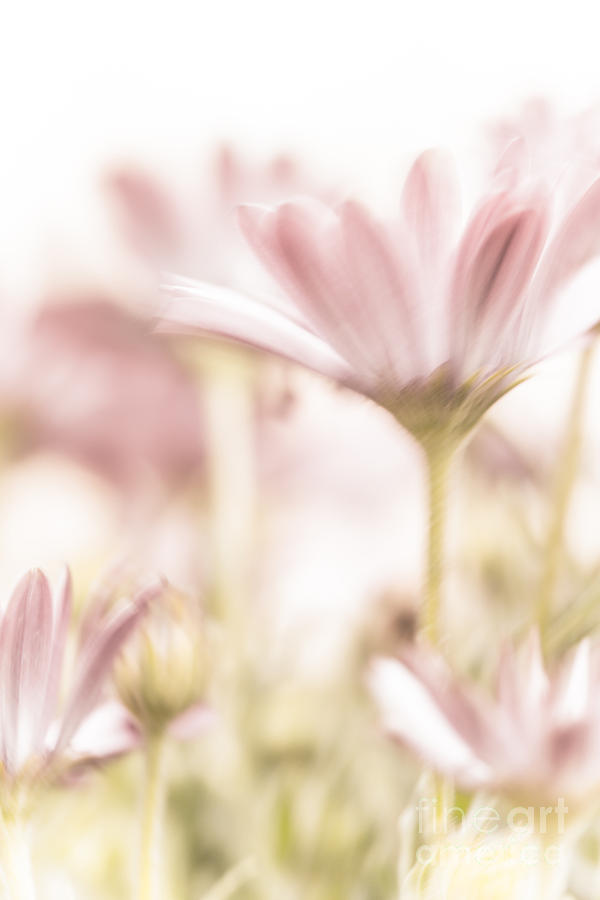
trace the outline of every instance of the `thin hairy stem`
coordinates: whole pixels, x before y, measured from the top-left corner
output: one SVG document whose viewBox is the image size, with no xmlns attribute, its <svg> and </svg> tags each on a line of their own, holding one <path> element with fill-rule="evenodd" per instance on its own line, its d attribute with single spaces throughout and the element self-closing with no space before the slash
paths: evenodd
<svg viewBox="0 0 600 900">
<path fill-rule="evenodd" d="M 445 562 L 445 527 L 447 500 L 448 477 L 452 457 L 452 453 L 443 443 L 426 449 L 428 484 L 429 512 L 423 619 L 423 630 L 428 640 L 433 644 L 438 644 L 440 637 L 440 620 Z"/>
</svg>

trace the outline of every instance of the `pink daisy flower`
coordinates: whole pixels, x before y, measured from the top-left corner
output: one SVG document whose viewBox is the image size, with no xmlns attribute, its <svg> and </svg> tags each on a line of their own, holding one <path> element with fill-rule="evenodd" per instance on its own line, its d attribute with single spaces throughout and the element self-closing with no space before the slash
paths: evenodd
<svg viewBox="0 0 600 900">
<path fill-rule="evenodd" d="M 319 201 L 291 201 L 272 208 L 245 205 L 239 210 L 240 225 L 251 246 L 294 304 L 284 308 L 206 284 L 182 281 L 166 285 L 168 297 L 159 329 L 190 333 L 217 334 L 293 360 L 368 396 L 391 411 L 422 443 L 441 433 L 460 439 L 496 399 L 509 389 L 544 350 L 544 329 L 558 289 L 600 250 L 600 179 L 594 182 L 557 224 L 551 222 L 549 192 L 520 181 L 505 188 L 496 183 L 485 195 L 460 233 L 457 181 L 450 161 L 439 152 L 429 151 L 418 158 L 406 179 L 398 220 L 392 224 L 376 221 L 364 207 L 350 200 L 334 210 Z"/>
<path fill-rule="evenodd" d="M 88 760 L 113 755 L 128 748 L 128 740 L 123 729 L 123 714 L 114 704 L 101 704 L 103 688 L 116 657 L 136 627 L 146 605 L 146 594 L 140 594 L 134 601 L 124 605 L 80 643 L 64 704 L 59 703 L 60 684 L 63 671 L 72 600 L 70 575 L 66 571 L 53 593 L 45 575 L 39 570 L 32 570 L 22 577 L 13 592 L 0 624 L 0 757 L 4 779 L 9 786 L 15 779 L 27 780 L 51 771 L 63 771 Z"/>
<path fill-rule="evenodd" d="M 600 797 L 600 707 L 597 699 L 600 676 L 598 657 L 586 640 L 579 645 L 568 660 L 550 674 L 543 665 L 538 634 L 533 632 L 521 655 L 506 647 L 497 671 L 495 693 L 489 696 L 472 684 L 457 678 L 439 655 L 422 647 L 405 653 L 401 659 L 383 658 L 375 660 L 369 674 L 370 688 L 381 713 L 382 723 L 390 735 L 408 747 L 431 768 L 456 780 L 462 787 L 500 792 L 519 802 L 542 803 L 562 797 L 575 806 Z"/>
</svg>

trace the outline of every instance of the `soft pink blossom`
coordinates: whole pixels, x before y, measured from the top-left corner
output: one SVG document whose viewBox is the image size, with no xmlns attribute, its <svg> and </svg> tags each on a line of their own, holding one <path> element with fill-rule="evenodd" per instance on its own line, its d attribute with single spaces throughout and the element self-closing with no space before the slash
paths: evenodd
<svg viewBox="0 0 600 900">
<path fill-rule="evenodd" d="M 600 143 L 598 139 L 599 107 L 590 107 L 574 115 L 561 115 L 556 107 L 543 97 L 533 97 L 524 103 L 513 116 L 500 118 L 490 124 L 488 132 L 493 168 L 497 174 L 509 174 L 512 170 L 512 178 L 534 174 L 536 178 L 542 178 L 552 190 L 554 198 L 562 209 L 574 201 L 597 176 L 600 159 Z"/>
<path fill-rule="evenodd" d="M 459 234 L 458 189 L 452 163 L 440 153 L 429 151 L 418 158 L 406 179 L 398 222 L 387 224 L 377 221 L 362 205 L 349 200 L 335 210 L 318 201 L 291 201 L 272 208 L 249 206 L 240 208 L 240 225 L 252 247 L 295 305 L 286 309 L 223 289 L 181 280 L 166 285 L 168 296 L 160 329 L 188 333 L 212 333 L 243 342 L 308 366 L 370 397 L 393 411 L 415 434 L 429 426 L 422 418 L 423 400 L 436 419 L 459 407 L 468 427 L 544 350 L 543 328 L 559 288 L 600 250 L 600 178 L 594 183 L 551 230 L 551 196 L 542 187 L 521 181 L 507 187 L 494 183 Z"/>
<path fill-rule="evenodd" d="M 60 770 L 87 759 L 113 755 L 115 748 L 114 734 L 120 729 L 119 718 L 108 709 L 102 711 L 103 730 L 93 747 L 82 738 L 100 714 L 99 707 L 106 680 L 117 656 L 137 625 L 148 599 L 143 593 L 107 619 L 80 644 L 63 703 L 59 702 L 71 613 L 72 597 L 70 576 L 66 570 L 54 592 L 41 570 L 32 570 L 22 577 L 13 592 L 0 625 L 0 757 L 5 777 L 10 779 L 31 777 L 55 767 Z M 83 744 L 77 752 L 77 743 L 81 740 Z"/>
<path fill-rule="evenodd" d="M 89 302 L 50 301 L 21 332 L 8 350 L 0 378 L 3 409 L 15 426 L 16 451 L 49 450 L 65 454 L 101 474 L 122 489 L 133 490 L 145 476 L 158 476 L 166 482 L 178 483 L 200 469 L 204 459 L 199 392 L 193 380 L 165 343 L 149 332 L 148 325 L 103 299 L 90 298 Z"/>
<path fill-rule="evenodd" d="M 484 788 L 535 802 L 563 797 L 576 804 L 594 798 L 600 790 L 600 671 L 598 655 L 585 640 L 560 667 L 550 674 L 543 665 L 538 636 L 533 632 L 521 655 L 507 646 L 499 663 L 494 694 L 489 696 L 468 681 L 457 679 L 441 657 L 422 647 L 407 651 L 401 659 L 383 658 L 374 661 L 369 674 L 370 686 L 387 731 L 437 771 L 451 777 L 468 789 Z"/>
</svg>

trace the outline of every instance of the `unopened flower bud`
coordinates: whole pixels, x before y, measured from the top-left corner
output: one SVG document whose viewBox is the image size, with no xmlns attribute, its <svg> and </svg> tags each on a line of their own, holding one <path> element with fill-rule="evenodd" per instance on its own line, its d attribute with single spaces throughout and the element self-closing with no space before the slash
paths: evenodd
<svg viewBox="0 0 600 900">
<path fill-rule="evenodd" d="M 136 718 L 146 733 L 153 734 L 162 732 L 179 716 L 200 702 L 205 694 L 209 668 L 209 657 L 207 636 L 201 612 L 189 598 L 167 585 L 160 595 L 151 603 L 146 616 L 137 632 L 124 651 L 115 668 L 115 683 L 122 702 Z"/>
</svg>

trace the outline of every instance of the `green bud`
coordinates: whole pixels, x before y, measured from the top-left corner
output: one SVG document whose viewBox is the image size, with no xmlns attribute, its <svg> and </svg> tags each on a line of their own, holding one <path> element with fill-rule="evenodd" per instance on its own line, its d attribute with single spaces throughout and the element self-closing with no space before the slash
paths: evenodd
<svg viewBox="0 0 600 900">
<path fill-rule="evenodd" d="M 189 598 L 167 585 L 162 593 L 151 604 L 147 614 L 140 627 L 123 652 L 115 667 L 115 683 L 121 700 L 149 735 L 163 732 L 173 720 L 192 706 L 200 702 L 205 695 L 210 667 L 207 633 L 201 612 Z"/>
</svg>

